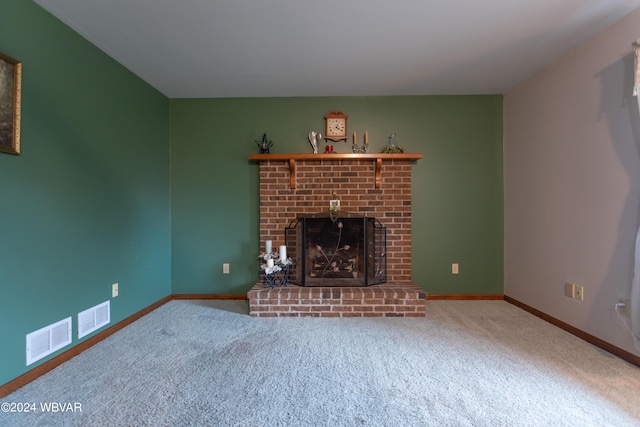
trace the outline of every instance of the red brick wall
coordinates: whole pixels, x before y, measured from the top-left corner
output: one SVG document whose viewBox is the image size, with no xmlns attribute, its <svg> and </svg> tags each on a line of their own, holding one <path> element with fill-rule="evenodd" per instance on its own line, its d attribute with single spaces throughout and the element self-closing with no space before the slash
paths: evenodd
<svg viewBox="0 0 640 427">
<path fill-rule="evenodd" d="M 260 284 L 256 284 L 248 293 L 250 316 L 257 317 L 277 317 L 281 316 L 302 317 L 424 317 L 426 313 L 426 293 L 416 285 L 412 284 L 387 284 L 368 287 L 345 287 L 323 288 L 316 287 L 308 288 L 293 286 L 270 288 L 265 288 Z"/>
<path fill-rule="evenodd" d="M 388 283 L 411 280 L 411 160 L 383 160 L 380 176 L 381 184 L 379 189 L 375 189 L 375 161 L 370 159 L 356 160 L 296 160 L 296 189 L 290 189 L 289 163 L 282 160 L 260 161 L 260 251 L 264 251 L 264 242 L 272 239 L 275 252 L 279 245 L 284 244 L 284 230 L 294 219 L 303 214 L 316 213 L 329 210 L 329 200 L 340 199 L 340 210 L 375 217 L 387 230 L 387 279 Z"/>
</svg>

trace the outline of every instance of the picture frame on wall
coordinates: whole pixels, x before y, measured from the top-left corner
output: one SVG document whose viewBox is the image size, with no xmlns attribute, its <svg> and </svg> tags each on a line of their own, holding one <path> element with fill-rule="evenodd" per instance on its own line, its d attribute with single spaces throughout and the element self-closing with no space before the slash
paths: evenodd
<svg viewBox="0 0 640 427">
<path fill-rule="evenodd" d="M 22 63 L 6 55 L 0 53 L 0 152 L 10 153 L 11 154 L 20 154 L 20 110 L 21 88 L 21 79 Z"/>
</svg>

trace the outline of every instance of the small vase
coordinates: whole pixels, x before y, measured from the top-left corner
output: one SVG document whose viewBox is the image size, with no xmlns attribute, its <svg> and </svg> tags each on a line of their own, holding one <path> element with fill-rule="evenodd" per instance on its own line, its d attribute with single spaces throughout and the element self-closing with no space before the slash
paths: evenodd
<svg viewBox="0 0 640 427">
<path fill-rule="evenodd" d="M 389 139 L 388 144 L 388 146 L 395 148 L 397 147 L 396 139 L 396 135 L 395 133 L 391 133 L 388 138 Z"/>
</svg>

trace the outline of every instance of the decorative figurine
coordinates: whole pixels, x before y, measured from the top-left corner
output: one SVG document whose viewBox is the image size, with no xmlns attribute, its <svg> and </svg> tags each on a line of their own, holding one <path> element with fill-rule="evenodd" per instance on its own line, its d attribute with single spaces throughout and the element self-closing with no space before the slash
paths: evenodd
<svg viewBox="0 0 640 427">
<path fill-rule="evenodd" d="M 311 131 L 308 136 L 309 141 L 313 149 L 313 154 L 318 154 L 318 143 L 321 141 L 322 137 L 321 133 L 313 131 Z"/>
<path fill-rule="evenodd" d="M 255 142 L 258 146 L 260 150 L 260 154 L 268 154 L 270 153 L 270 149 L 273 145 L 272 141 L 268 141 L 266 133 L 264 133 L 261 141 L 255 141 Z"/>
</svg>

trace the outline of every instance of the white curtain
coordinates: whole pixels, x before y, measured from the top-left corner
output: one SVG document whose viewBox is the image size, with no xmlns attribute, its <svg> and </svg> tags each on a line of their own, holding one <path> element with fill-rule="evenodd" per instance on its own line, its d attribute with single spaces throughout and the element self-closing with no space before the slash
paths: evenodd
<svg viewBox="0 0 640 427">
<path fill-rule="evenodd" d="M 631 303 L 629 308 L 631 319 L 631 330 L 635 348 L 640 351 L 640 226 L 636 235 L 634 274 L 632 282 L 630 300 Z M 640 93 L 640 39 L 632 43 L 635 55 L 634 83 L 633 94 L 637 99 L 640 112 L 640 96 L 637 95 Z"/>
</svg>

